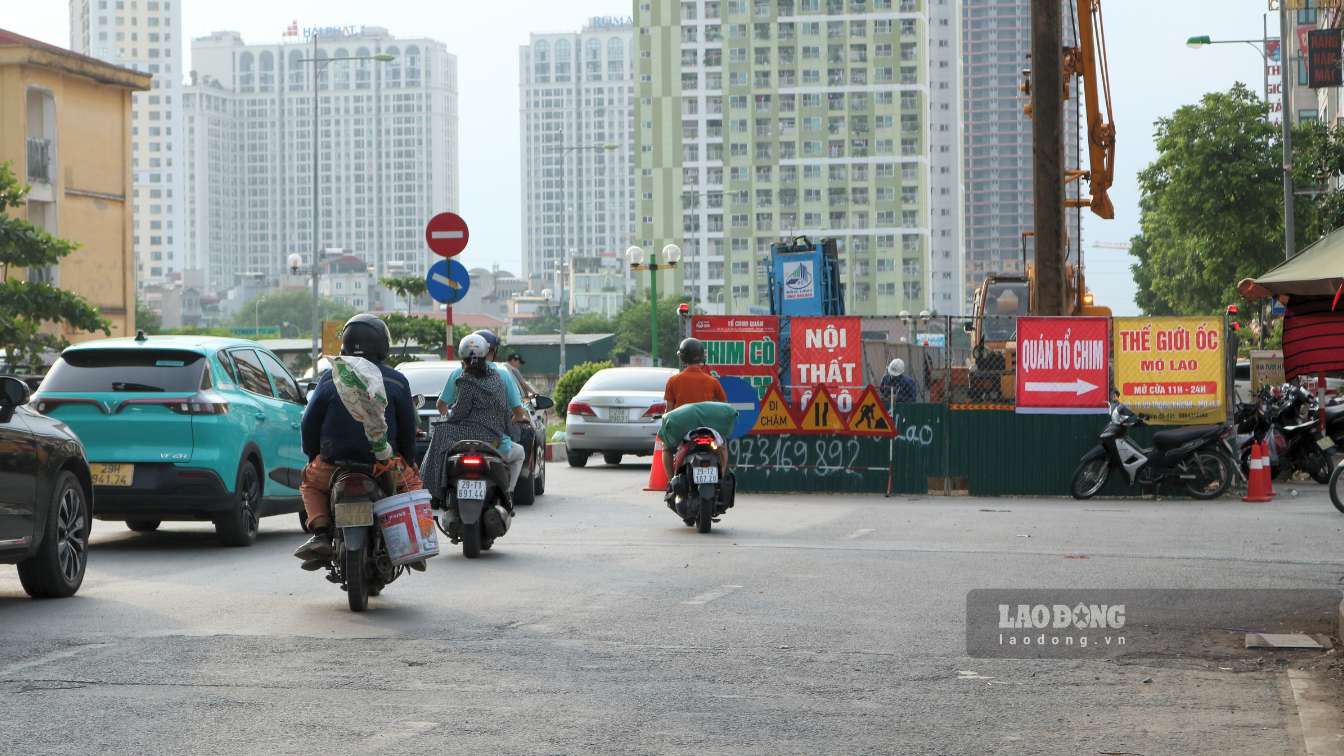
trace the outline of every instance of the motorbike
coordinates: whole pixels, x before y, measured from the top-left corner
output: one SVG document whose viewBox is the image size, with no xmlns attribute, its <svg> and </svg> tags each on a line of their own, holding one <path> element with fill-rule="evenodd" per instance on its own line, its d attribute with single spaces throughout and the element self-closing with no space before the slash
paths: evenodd
<svg viewBox="0 0 1344 756">
<path fill-rule="evenodd" d="M 464 556 L 470 559 L 478 558 L 482 551 L 490 549 L 496 540 L 506 534 L 514 517 L 508 495 L 509 467 L 493 446 L 484 441 L 459 441 L 451 447 L 440 470 L 443 480 L 437 488 L 445 498 L 432 500 L 440 530 L 455 544 L 461 543 Z M 449 521 L 445 527 L 439 513 Z"/>
<path fill-rule="evenodd" d="M 365 611 L 370 596 L 376 596 L 408 568 L 392 564 L 381 529 L 375 522 L 374 503 L 394 494 L 395 488 L 391 472 L 375 475 L 373 465 L 354 462 L 337 462 L 329 499 L 333 516 L 333 558 L 327 566 L 327 580 L 340 585 L 346 591 L 350 610 L 356 612 Z"/>
<path fill-rule="evenodd" d="M 1130 429 L 1146 425 L 1144 418 L 1117 401 L 1111 401 L 1108 423 L 1099 437 L 1099 444 L 1083 456 L 1073 478 L 1071 492 L 1075 499 L 1090 499 L 1103 489 L 1113 471 L 1122 471 L 1129 485 L 1154 486 L 1165 484 L 1178 485 L 1196 499 L 1212 499 L 1221 496 L 1231 484 L 1233 463 L 1226 453 L 1224 442 L 1232 433 L 1231 426 L 1215 425 L 1158 431 L 1152 436 L 1153 448 L 1142 448 L 1127 438 Z"/>
<path fill-rule="evenodd" d="M 1276 393 L 1267 387 L 1262 388 L 1255 403 L 1238 405 L 1236 415 L 1243 471 L 1248 468 L 1251 447 L 1254 442 L 1264 442 L 1269 449 L 1271 464 L 1271 475 L 1276 478 L 1284 473 L 1289 474 L 1296 470 L 1306 471 L 1317 483 L 1328 483 L 1332 472 L 1331 452 L 1336 442 L 1320 431 L 1316 398 L 1308 390 L 1292 383 L 1285 383 Z"/>
<path fill-rule="evenodd" d="M 686 525 L 696 527 L 699 533 L 710 533 L 713 523 L 732 506 L 735 486 L 731 472 L 722 469 L 718 437 L 712 429 L 701 427 L 690 432 L 676 453 L 679 458 L 671 483 L 672 490 L 666 500 L 668 507 L 684 520 Z"/>
</svg>

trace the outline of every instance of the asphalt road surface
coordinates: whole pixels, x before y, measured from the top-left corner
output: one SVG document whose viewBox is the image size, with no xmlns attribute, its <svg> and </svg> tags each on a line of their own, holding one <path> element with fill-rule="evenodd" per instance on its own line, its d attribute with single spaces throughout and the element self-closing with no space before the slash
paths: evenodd
<svg viewBox="0 0 1344 756">
<path fill-rule="evenodd" d="M 317 573 L 303 573 L 289 553 L 304 539 L 293 516 L 267 519 L 255 547 L 223 549 L 204 524 L 166 524 L 159 533 L 133 534 L 117 523 L 96 524 L 87 580 L 75 599 L 39 602 L 25 598 L 12 568 L 0 566 L 0 753 L 522 753 L 1305 754 L 1304 731 L 1285 668 L 1304 664 L 1328 675 L 1332 657 L 1251 655 L 1236 634 L 1115 660 L 1024 660 L 968 658 L 966 650 L 966 594 L 974 588 L 1339 588 L 1344 578 L 1344 520 L 1317 486 L 1264 505 L 1178 501 L 913 498 L 745 495 L 709 536 L 686 527 L 642 488 L 648 465 L 580 470 L 552 465 L 548 491 L 481 560 L 468 561 L 447 545 L 426 572 L 399 579 L 360 616 L 348 612 L 342 592 Z"/>
</svg>

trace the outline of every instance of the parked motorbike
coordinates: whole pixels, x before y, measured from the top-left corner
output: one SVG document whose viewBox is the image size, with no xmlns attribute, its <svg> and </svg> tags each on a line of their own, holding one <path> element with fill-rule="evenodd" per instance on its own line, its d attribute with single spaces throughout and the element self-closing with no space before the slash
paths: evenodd
<svg viewBox="0 0 1344 756">
<path fill-rule="evenodd" d="M 1109 422 L 1099 437 L 1099 444 L 1083 456 L 1073 478 L 1071 492 L 1075 499 L 1088 499 L 1101 492 L 1113 471 L 1123 471 L 1128 484 L 1141 486 L 1178 485 L 1194 498 L 1211 499 L 1221 496 L 1231 483 L 1233 462 L 1227 455 L 1222 442 L 1233 432 L 1229 426 L 1214 425 L 1159 431 L 1153 434 L 1153 448 L 1139 447 L 1127 438 L 1130 429 L 1145 425 L 1145 419 L 1121 403 L 1112 401 Z"/>
<path fill-rule="evenodd" d="M 328 566 L 327 580 L 340 585 L 346 591 L 350 610 L 359 613 L 367 608 L 369 597 L 378 595 L 407 568 L 392 564 L 381 529 L 375 524 L 374 503 L 395 493 L 391 472 L 375 476 L 372 465 L 354 462 L 337 462 L 329 499 L 334 522 L 333 545 L 334 556 Z"/>
<path fill-rule="evenodd" d="M 444 534 L 455 544 L 461 543 L 464 557 L 475 559 L 508 531 L 513 515 L 511 503 L 508 498 L 509 468 L 495 448 L 486 442 L 469 440 L 456 443 L 449 450 L 441 470 L 444 479 L 438 488 L 446 498 L 433 500 L 433 505 L 447 520 L 446 527 L 437 512 L 435 518 Z"/>
<path fill-rule="evenodd" d="M 1254 442 L 1265 442 L 1269 450 L 1272 476 L 1276 478 L 1300 470 L 1307 472 L 1317 483 L 1329 483 L 1332 465 L 1331 451 L 1335 445 L 1335 441 L 1320 431 L 1315 395 L 1294 383 L 1286 383 L 1276 392 L 1263 386 L 1254 404 L 1239 404 L 1236 413 L 1242 469 L 1248 469 L 1251 447 Z"/>
<path fill-rule="evenodd" d="M 689 526 L 694 525 L 699 533 L 709 533 L 714 522 L 733 505 L 735 482 L 730 471 L 722 469 L 719 441 L 713 429 L 702 427 L 691 431 L 675 453 L 679 457 L 671 483 L 672 490 L 666 500 L 667 505 Z"/>
</svg>

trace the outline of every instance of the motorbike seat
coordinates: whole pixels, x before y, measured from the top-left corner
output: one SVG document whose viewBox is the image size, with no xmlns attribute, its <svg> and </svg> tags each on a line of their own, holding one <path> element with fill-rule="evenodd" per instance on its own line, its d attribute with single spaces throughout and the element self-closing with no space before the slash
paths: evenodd
<svg viewBox="0 0 1344 756">
<path fill-rule="evenodd" d="M 1171 449 L 1207 436 L 1219 434 L 1223 429 L 1221 425 L 1204 425 L 1172 430 L 1165 430 L 1154 433 L 1152 438 L 1155 448 L 1162 450 Z"/>
</svg>

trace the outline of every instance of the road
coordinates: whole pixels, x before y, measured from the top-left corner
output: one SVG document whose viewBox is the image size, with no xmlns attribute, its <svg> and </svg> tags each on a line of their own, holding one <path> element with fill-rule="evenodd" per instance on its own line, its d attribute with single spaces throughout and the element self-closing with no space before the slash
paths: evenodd
<svg viewBox="0 0 1344 756">
<path fill-rule="evenodd" d="M 711 535 L 697 535 L 664 509 L 657 495 L 639 492 L 648 465 L 576 470 L 554 465 L 549 490 L 479 562 L 447 549 L 424 573 L 400 579 L 361 616 L 348 613 L 342 593 L 316 573 L 303 573 L 289 553 L 303 538 L 291 516 L 266 520 L 257 545 L 246 549 L 219 548 L 208 525 L 170 524 L 158 533 L 135 534 L 114 523 L 97 523 L 87 580 L 76 599 L 39 602 L 24 598 L 12 568 L 0 569 L 0 753 L 579 753 L 784 753 L 1305 754 L 1304 732 L 1282 659 L 1249 656 L 1228 632 L 1228 649 L 1181 648 L 1113 661 L 974 659 L 965 654 L 966 593 L 975 588 L 1030 587 L 1151 588 L 1338 588 L 1344 579 L 1344 519 L 1315 486 L 1265 505 L 1176 501 L 744 496 Z"/>
</svg>

